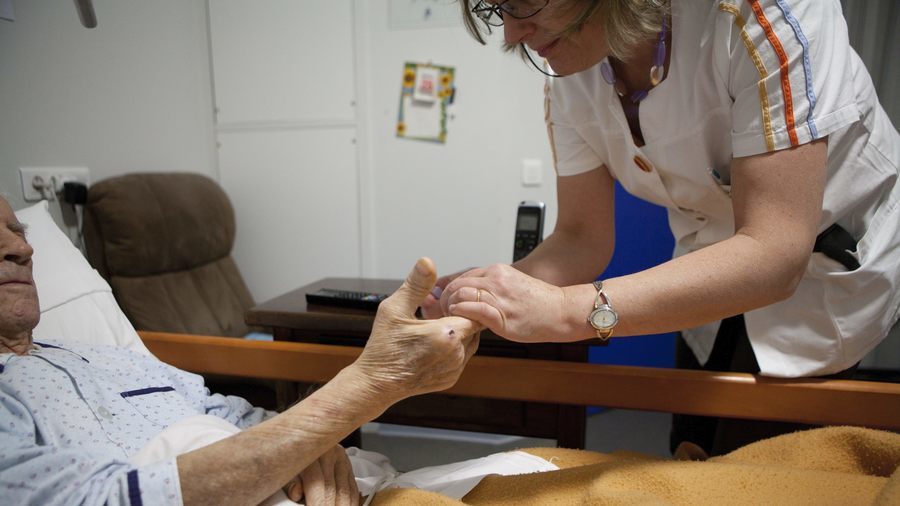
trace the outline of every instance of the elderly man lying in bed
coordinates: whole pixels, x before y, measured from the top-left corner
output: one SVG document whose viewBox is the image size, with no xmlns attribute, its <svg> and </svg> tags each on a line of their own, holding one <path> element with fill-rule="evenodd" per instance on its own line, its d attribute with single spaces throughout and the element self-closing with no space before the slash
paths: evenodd
<svg viewBox="0 0 900 506">
<path fill-rule="evenodd" d="M 462 317 L 420 322 L 412 315 L 435 281 L 435 266 L 427 259 L 419 260 L 401 288 L 380 306 L 370 340 L 359 359 L 319 390 L 281 414 L 266 412 L 239 398 L 210 394 L 200 378 L 139 354 L 111 347 L 33 342 L 32 331 L 41 317 L 32 271 L 32 248 L 26 240 L 25 226 L 19 223 L 6 200 L 0 198 L 0 445 L 0 488 L 4 504 L 229 504 L 257 504 L 287 484 L 290 497 L 298 501 L 304 490 L 307 503 L 355 504 L 359 497 L 348 459 L 337 443 L 359 426 L 377 417 L 390 405 L 409 396 L 445 389 L 454 384 L 478 345 L 476 325 Z M 159 432 L 177 421 L 205 412 L 247 429 L 213 444 L 151 465 L 137 466 L 129 459 Z"/>
</svg>

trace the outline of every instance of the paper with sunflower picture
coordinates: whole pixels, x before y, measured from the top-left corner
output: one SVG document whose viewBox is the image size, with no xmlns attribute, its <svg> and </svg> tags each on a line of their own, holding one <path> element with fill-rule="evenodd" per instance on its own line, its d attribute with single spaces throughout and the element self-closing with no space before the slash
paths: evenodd
<svg viewBox="0 0 900 506">
<path fill-rule="evenodd" d="M 454 67 L 406 62 L 404 68 L 396 135 L 399 138 L 445 143 L 447 134 L 447 117 L 446 108 L 452 101 L 454 93 Z"/>
</svg>

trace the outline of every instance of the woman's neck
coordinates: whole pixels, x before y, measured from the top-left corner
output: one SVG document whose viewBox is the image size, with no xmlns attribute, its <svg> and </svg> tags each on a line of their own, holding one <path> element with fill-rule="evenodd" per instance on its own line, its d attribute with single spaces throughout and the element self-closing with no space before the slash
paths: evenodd
<svg viewBox="0 0 900 506">
<path fill-rule="evenodd" d="M 630 56 L 625 60 L 610 58 L 617 80 L 621 80 L 628 91 L 648 90 L 653 87 L 650 77 L 650 70 L 653 65 L 654 56 L 659 38 L 655 36 L 646 40 L 633 49 Z M 666 74 L 668 69 L 669 51 L 671 46 L 670 35 L 667 35 L 666 46 L 667 52 L 665 60 Z"/>
</svg>

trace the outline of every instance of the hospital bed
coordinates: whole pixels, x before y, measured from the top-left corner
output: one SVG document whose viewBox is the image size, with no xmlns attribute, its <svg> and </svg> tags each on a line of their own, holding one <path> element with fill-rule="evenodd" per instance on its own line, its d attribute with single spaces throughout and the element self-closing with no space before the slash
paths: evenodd
<svg viewBox="0 0 900 506">
<path fill-rule="evenodd" d="M 875 503 L 880 496 L 886 504 L 900 504 L 900 441 L 900 435 L 871 429 L 900 431 L 900 384 L 842 380 L 776 379 L 737 373 L 721 373 L 475 356 L 449 393 L 475 397 L 620 408 L 712 416 L 865 427 L 870 429 L 840 429 L 803 439 L 804 432 L 749 445 L 715 462 L 692 463 L 551 449 L 537 449 L 535 454 L 559 465 L 561 471 L 527 476 L 488 477 L 472 491 L 472 502 L 484 504 L 519 504 L 524 496 L 534 503 L 564 497 L 563 503 L 608 502 L 609 497 L 596 496 L 616 491 L 615 502 L 640 503 L 665 497 L 672 501 L 692 504 L 704 502 L 770 502 L 771 498 L 798 497 L 783 494 L 798 479 L 807 486 L 799 493 L 810 502 L 840 503 L 859 496 L 861 503 Z M 109 287 L 54 224 L 43 204 L 18 212 L 19 220 L 29 225 L 29 240 L 35 248 L 35 279 L 41 301 L 42 318 L 35 332 L 35 339 L 60 337 L 91 343 L 112 344 L 152 355 L 177 367 L 194 372 L 312 383 L 326 382 L 358 356 L 360 348 L 305 343 L 248 341 L 224 337 L 142 332 L 139 337 L 117 305 Z M 454 504 L 426 491 L 380 491 L 374 503 Z M 675 494 L 693 491 L 689 496 L 641 495 L 663 483 Z M 761 449 L 778 461 L 778 466 L 755 464 Z M 622 482 L 629 488 L 620 492 Z"/>
<path fill-rule="evenodd" d="M 839 426 L 791 434 L 754 443 L 727 455 L 702 462 L 667 460 L 633 454 L 605 454 L 553 448 L 537 448 L 524 451 L 559 466 L 557 471 L 511 476 L 487 476 L 461 499 L 463 504 L 491 505 L 550 504 L 835 504 L 900 504 L 900 435 L 843 425 L 900 430 L 900 384 L 842 380 L 776 379 L 740 373 L 723 373 L 477 356 L 471 359 L 457 384 L 446 392 L 458 395 L 524 401 L 589 405 L 701 415 L 796 422 Z M 220 337 L 140 332 L 144 344 L 161 360 L 190 371 L 314 383 L 326 382 L 360 355 L 361 348 L 307 343 L 246 341 Z M 423 489 L 402 488 L 382 490 L 374 495 L 376 505 L 460 504 L 455 500 Z"/>
<path fill-rule="evenodd" d="M 778 379 L 748 374 L 592 364 L 480 356 L 475 355 L 470 361 L 457 384 L 445 393 L 476 397 L 619 408 L 724 417 L 796 422 L 826 425 L 852 425 L 883 429 L 900 430 L 900 384 L 845 380 L 799 379 Z M 326 382 L 361 354 L 361 348 L 304 343 L 247 341 L 220 337 L 148 332 L 140 332 L 141 339 L 154 355 L 168 363 L 193 372 L 315 383 Z"/>
<path fill-rule="evenodd" d="M 900 436 L 885 440 L 883 431 L 822 433 L 807 430 L 805 435 L 820 436 L 768 449 L 768 455 L 787 455 L 776 464 L 759 465 L 759 456 L 732 457 L 732 462 L 695 462 L 661 461 L 628 455 L 621 456 L 543 448 L 526 451 L 557 465 L 561 470 L 520 476 L 488 476 L 462 498 L 465 504 L 608 504 L 633 504 L 660 503 L 660 497 L 682 504 L 747 504 L 820 504 L 900 504 L 900 472 L 894 471 L 900 459 Z M 854 424 L 898 428 L 899 385 L 844 381 L 769 381 L 751 376 L 551 362 L 475 356 L 451 393 L 534 401 L 555 401 L 702 414 L 738 416 L 839 424 Z M 359 348 L 284 342 L 257 342 L 218 337 L 141 333 L 143 343 L 159 358 L 180 367 L 201 372 L 228 373 L 302 382 L 326 381 L 355 358 Z M 426 491 L 404 488 L 377 492 L 374 504 L 456 504 L 455 500 Z M 786 464 L 826 462 L 827 470 L 785 468 Z M 667 489 L 677 486 L 675 499 L 655 490 L 661 482 Z M 747 446 L 743 450 L 761 450 L 764 443 L 776 443 L 781 437 Z M 496 381 L 497 378 L 519 377 L 514 381 Z M 861 454 L 864 460 L 846 457 Z M 621 498 L 623 486 L 628 497 Z"/>
</svg>

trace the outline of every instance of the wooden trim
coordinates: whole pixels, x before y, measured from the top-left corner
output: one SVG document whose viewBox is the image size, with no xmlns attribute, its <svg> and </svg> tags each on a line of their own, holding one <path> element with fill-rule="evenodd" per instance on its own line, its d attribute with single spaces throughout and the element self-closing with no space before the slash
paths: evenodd
<svg viewBox="0 0 900 506">
<path fill-rule="evenodd" d="M 363 348 L 277 341 L 253 341 L 236 338 L 140 331 L 139 335 L 150 351 L 162 361 L 182 369 L 193 372 L 313 383 L 328 381 L 357 358 Z"/>
<path fill-rule="evenodd" d="M 739 373 L 721 373 L 538 360 L 474 356 L 457 384 L 445 392 L 458 395 L 537 402 L 600 406 L 688 414 L 833 425 L 855 425 L 886 429 L 900 430 L 900 384 L 842 380 L 804 379 L 778 379 Z M 288 342 L 261 342 L 229 338 L 148 332 L 139 332 L 145 344 L 161 360 L 187 371 L 304 382 L 325 382 L 355 360 L 362 348 Z"/>
</svg>

